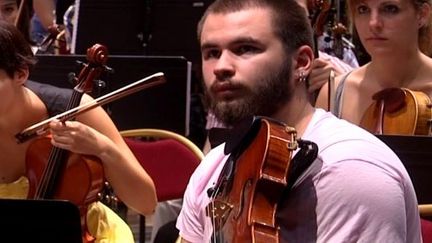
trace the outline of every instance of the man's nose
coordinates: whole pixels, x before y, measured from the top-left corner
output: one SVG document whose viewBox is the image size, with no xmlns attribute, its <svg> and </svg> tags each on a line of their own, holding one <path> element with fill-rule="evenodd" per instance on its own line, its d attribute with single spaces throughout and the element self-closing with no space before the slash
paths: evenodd
<svg viewBox="0 0 432 243">
<path fill-rule="evenodd" d="M 235 71 L 235 63 L 231 53 L 225 51 L 221 53 L 221 54 L 217 60 L 217 62 L 214 68 L 214 74 L 219 78 L 225 78 L 234 75 Z"/>
</svg>

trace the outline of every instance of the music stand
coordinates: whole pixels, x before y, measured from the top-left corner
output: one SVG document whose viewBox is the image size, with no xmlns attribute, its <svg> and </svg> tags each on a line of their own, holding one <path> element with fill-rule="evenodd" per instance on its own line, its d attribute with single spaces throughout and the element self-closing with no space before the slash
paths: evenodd
<svg viewBox="0 0 432 243">
<path fill-rule="evenodd" d="M 431 178 L 432 172 L 432 137 L 428 136 L 415 136 L 393 135 L 375 135 L 388 145 L 398 156 L 405 166 L 410 176 L 415 189 L 419 204 L 423 204 L 432 203 L 432 192 L 431 194 L 432 182 Z"/>
<path fill-rule="evenodd" d="M 75 0 L 75 12 L 73 36 L 72 37 L 71 52 L 75 54 L 85 54 L 88 47 L 96 43 L 100 43 L 110 48 L 110 54 L 123 55 L 141 55 L 145 54 L 145 39 L 147 39 L 147 22 L 146 18 L 147 4 L 147 0 L 95 0 L 87 1 Z"/>
<path fill-rule="evenodd" d="M 167 79 L 167 83 L 130 95 L 105 106 L 119 130 L 133 129 L 147 127 L 165 129 L 179 133 L 183 135 L 189 135 L 191 68 L 190 62 L 183 57 L 175 56 L 132 56 L 113 55 L 109 56 L 107 65 L 114 69 L 114 73 L 102 75 L 101 79 L 105 81 L 107 86 L 101 91 L 104 93 L 115 90 L 154 73 L 159 72 L 163 72 Z M 37 55 L 38 63 L 32 71 L 30 75 L 29 79 L 40 82 L 54 85 L 60 87 L 73 88 L 73 85 L 67 81 L 68 73 L 73 72 L 78 73 L 81 68 L 76 63 L 77 60 L 86 61 L 84 55 Z"/>
<path fill-rule="evenodd" d="M 68 201 L 56 200 L 37 200 L 15 199 L 0 199 L 0 219 L 1 242 L 51 242 L 74 243 L 82 243 L 82 235 L 79 208 Z"/>
</svg>

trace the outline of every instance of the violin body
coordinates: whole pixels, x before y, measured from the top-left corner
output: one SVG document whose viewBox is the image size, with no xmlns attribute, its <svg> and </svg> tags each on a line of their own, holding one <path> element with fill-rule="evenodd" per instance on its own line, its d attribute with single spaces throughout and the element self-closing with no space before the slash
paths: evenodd
<svg viewBox="0 0 432 243">
<path fill-rule="evenodd" d="M 84 156 L 72 153 L 69 153 L 66 161 L 65 167 L 62 171 L 62 175 L 59 176 L 58 183 L 55 187 L 53 199 L 57 199 L 68 200 L 81 208 L 89 204 L 98 200 L 98 193 L 101 191 L 104 184 L 104 173 L 102 164 L 95 157 Z M 47 167 L 48 158 L 51 150 L 48 148 L 52 147 L 49 136 L 34 140 L 30 145 L 26 157 L 27 176 L 29 180 L 29 198 L 35 198 L 36 190 L 40 182 L 44 171 Z"/>
<path fill-rule="evenodd" d="M 67 200 L 73 203 L 79 208 L 81 216 L 81 222 L 83 237 L 83 242 L 92 242 L 95 238 L 88 233 L 86 222 L 87 208 L 89 204 L 99 199 L 99 194 L 104 184 L 104 174 L 103 167 L 99 160 L 93 157 L 80 155 L 51 145 L 50 138 L 36 133 L 35 136 L 40 135 L 33 140 L 27 149 L 26 156 L 26 174 L 30 184 L 28 198 L 35 199 L 56 199 Z M 91 92 L 93 85 L 93 81 L 99 77 L 102 72 L 107 69 L 105 65 L 108 57 L 107 48 L 101 44 L 96 44 L 87 50 L 87 59 L 90 63 L 84 64 L 79 76 L 75 80 L 77 84 L 74 88 L 72 94 L 66 107 L 67 111 L 72 110 L 79 105 L 84 94 Z M 17 133 L 18 142 L 20 142 L 19 135 Z"/>
<path fill-rule="evenodd" d="M 50 178 L 48 186 L 44 187 L 42 181 L 50 168 L 49 161 L 52 146 L 49 137 L 43 137 L 35 140 L 30 144 L 26 155 L 26 174 L 29 181 L 29 189 L 28 198 L 33 199 L 46 199 L 50 198 L 54 199 L 67 200 L 78 206 L 80 213 L 82 230 L 83 234 L 82 237 L 83 243 L 89 243 L 94 242 L 95 238 L 87 231 L 86 222 L 87 206 L 91 203 L 99 200 L 104 183 L 104 173 L 102 164 L 96 158 L 88 156 L 83 156 L 68 152 L 66 160 L 59 163 L 63 168 L 55 172 L 61 172 L 56 174 L 56 178 Z M 38 190 L 44 188 L 48 191 L 52 190 L 47 188 L 52 186 L 53 193 L 48 196 L 40 193 Z M 39 194 L 44 195 L 42 198 Z"/>
<path fill-rule="evenodd" d="M 404 88 L 392 88 L 390 89 L 386 89 L 374 95 L 375 102 L 369 106 L 364 114 L 360 123 L 360 126 L 375 134 L 398 135 L 430 135 L 431 131 L 430 126 L 430 122 L 432 117 L 431 102 L 429 96 L 422 92 L 418 91 L 414 91 Z"/>
<path fill-rule="evenodd" d="M 268 120 L 262 119 L 259 131 L 256 137 L 251 143 L 247 150 L 243 152 L 235 163 L 234 176 L 230 187 L 222 187 L 207 208 L 207 213 L 212 219 L 213 225 L 215 232 L 213 236 L 219 240 L 215 242 L 231 242 L 235 243 L 252 242 L 259 242 L 266 243 L 279 242 L 279 227 L 276 221 L 276 215 L 277 205 L 284 189 L 287 185 L 289 171 L 291 167 L 291 159 L 293 151 L 296 146 L 295 133 L 294 129 L 283 125 L 274 123 Z"/>
</svg>

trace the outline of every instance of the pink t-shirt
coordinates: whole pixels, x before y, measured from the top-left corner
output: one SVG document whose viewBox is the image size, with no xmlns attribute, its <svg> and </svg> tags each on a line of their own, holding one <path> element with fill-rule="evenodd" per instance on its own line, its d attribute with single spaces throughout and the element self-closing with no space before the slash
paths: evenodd
<svg viewBox="0 0 432 243">
<path fill-rule="evenodd" d="M 316 143 L 319 148 L 318 157 L 305 173 L 296 181 L 288 198 L 278 208 L 277 216 L 280 229 L 280 242 L 408 242 L 412 243 L 421 242 L 420 222 L 415 193 L 408 174 L 399 159 L 387 146 L 374 136 L 360 128 L 337 118 L 321 109 L 317 109 L 302 138 Z M 177 222 L 181 237 L 190 242 L 209 242 L 212 234 L 212 223 L 204 210 L 210 201 L 206 191 L 214 185 L 227 158 L 223 152 L 224 144 L 212 150 L 201 163 L 192 176 L 184 196 L 183 206 Z"/>
</svg>

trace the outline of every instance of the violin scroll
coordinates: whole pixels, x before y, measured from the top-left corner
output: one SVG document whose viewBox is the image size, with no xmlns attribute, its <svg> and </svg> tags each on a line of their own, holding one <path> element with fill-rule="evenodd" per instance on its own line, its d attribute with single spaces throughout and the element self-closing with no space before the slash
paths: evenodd
<svg viewBox="0 0 432 243">
<path fill-rule="evenodd" d="M 92 46 L 93 47 L 87 49 L 87 59 L 89 62 L 101 65 L 105 65 L 107 63 L 108 57 L 108 50 L 104 45 L 98 44 L 96 44 Z"/>
<path fill-rule="evenodd" d="M 90 93 L 93 89 L 94 80 L 96 80 L 103 72 L 112 69 L 106 66 L 108 58 L 108 49 L 104 46 L 100 44 L 96 44 L 87 49 L 87 54 L 86 56 L 88 63 L 82 65 L 84 66 L 75 80 L 76 85 L 74 89 L 82 93 Z"/>
</svg>

